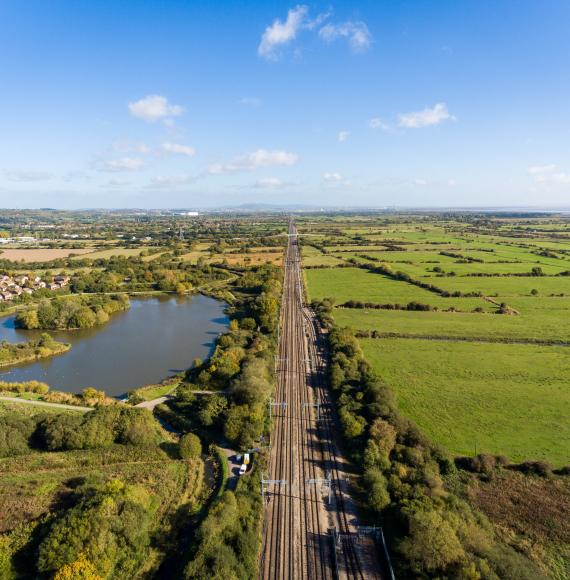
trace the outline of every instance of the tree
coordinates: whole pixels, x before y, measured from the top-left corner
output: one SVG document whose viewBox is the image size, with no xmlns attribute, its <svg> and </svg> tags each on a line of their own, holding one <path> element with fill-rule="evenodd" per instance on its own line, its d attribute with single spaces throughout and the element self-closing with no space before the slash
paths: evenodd
<svg viewBox="0 0 570 580">
<path fill-rule="evenodd" d="M 465 553 L 452 525 L 445 519 L 440 512 L 433 510 L 421 510 L 412 514 L 409 519 L 409 536 L 402 541 L 400 549 L 405 556 L 410 559 L 411 563 L 418 572 L 431 572 L 444 571 L 449 566 L 459 562 L 465 558 Z"/>
<path fill-rule="evenodd" d="M 203 426 L 207 427 L 212 426 L 217 419 L 221 416 L 228 406 L 227 397 L 219 395 L 211 395 L 206 397 L 202 397 L 199 404 L 198 418 Z"/>
<path fill-rule="evenodd" d="M 348 410 L 346 407 L 341 407 L 339 413 L 340 420 L 342 425 L 345 436 L 350 439 L 356 438 L 362 434 L 366 425 L 366 421 L 361 415 L 356 415 Z"/>
<path fill-rule="evenodd" d="M 370 427 L 370 436 L 374 442 L 378 445 L 379 449 L 388 457 L 388 456 L 396 444 L 396 430 L 390 423 L 377 417 Z"/>
<path fill-rule="evenodd" d="M 180 438 L 179 445 L 179 450 L 180 454 L 183 459 L 194 459 L 199 457 L 201 453 L 202 449 L 201 442 L 198 436 L 192 433 L 186 433 Z"/>
<path fill-rule="evenodd" d="M 83 552 L 82 552 L 76 560 L 70 564 L 67 564 L 58 570 L 54 576 L 53 580 L 104 580 L 101 576 L 96 573 L 96 569 L 93 563 L 88 560 Z"/>
<path fill-rule="evenodd" d="M 89 307 L 85 306 L 78 309 L 70 318 L 68 322 L 68 327 L 73 328 L 90 328 L 96 325 L 97 319 L 95 314 Z"/>
<path fill-rule="evenodd" d="M 390 501 L 390 496 L 387 490 L 387 484 L 386 480 L 382 474 L 378 469 L 372 468 L 364 472 L 364 479 L 368 492 L 368 503 L 373 510 L 380 511 L 389 505 Z"/>
<path fill-rule="evenodd" d="M 39 328 L 38 310 L 33 309 L 32 309 L 19 313 L 16 318 L 16 326 L 26 329 L 35 329 Z"/>
<path fill-rule="evenodd" d="M 235 319 L 230 320 L 229 329 L 232 332 L 237 332 L 239 329 L 239 324 L 237 320 Z"/>
</svg>

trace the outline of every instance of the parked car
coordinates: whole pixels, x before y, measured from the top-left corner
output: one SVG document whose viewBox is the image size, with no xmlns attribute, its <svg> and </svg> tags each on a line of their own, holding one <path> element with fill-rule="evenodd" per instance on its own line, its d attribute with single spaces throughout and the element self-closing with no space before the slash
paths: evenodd
<svg viewBox="0 0 570 580">
<path fill-rule="evenodd" d="M 235 460 L 237 463 L 241 463 L 242 459 L 242 454 L 239 453 L 235 455 Z"/>
<path fill-rule="evenodd" d="M 247 464 L 243 463 L 245 464 L 242 464 L 239 470 L 239 474 L 240 476 L 245 474 L 247 470 Z"/>
<path fill-rule="evenodd" d="M 243 462 L 246 466 L 247 465 L 250 463 L 250 455 L 249 453 L 245 453 L 244 455 Z"/>
</svg>

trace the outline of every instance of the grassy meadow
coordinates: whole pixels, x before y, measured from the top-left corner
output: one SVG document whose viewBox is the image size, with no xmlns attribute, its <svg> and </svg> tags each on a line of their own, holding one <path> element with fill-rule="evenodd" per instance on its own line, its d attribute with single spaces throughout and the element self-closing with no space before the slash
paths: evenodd
<svg viewBox="0 0 570 580">
<path fill-rule="evenodd" d="M 404 414 L 419 424 L 430 437 L 458 455 L 472 455 L 482 452 L 507 455 L 513 461 L 532 459 L 548 460 L 558 467 L 567 463 L 570 446 L 570 427 L 566 411 L 570 405 L 570 390 L 567 385 L 570 374 L 570 353 L 567 347 L 408 339 L 365 339 L 361 341 L 367 359 L 395 390 L 399 407 Z"/>
<path fill-rule="evenodd" d="M 456 454 L 493 453 L 506 455 L 512 460 L 542 459 L 559 466 L 569 463 L 570 435 L 567 418 L 570 412 L 570 277 L 563 273 L 570 271 L 570 221 L 560 216 L 523 219 L 494 217 L 484 221 L 404 216 L 383 219 L 353 216 L 299 222 L 305 278 L 310 299 L 335 298 L 335 323 L 378 338 L 360 338 L 367 358 L 384 380 L 394 389 L 402 412 L 416 422 L 435 441 Z M 402 271 L 420 283 L 430 284 L 445 292 L 482 293 L 482 297 L 444 297 L 434 291 L 348 264 L 350 259 Z M 437 311 L 415 311 L 348 308 L 340 306 L 349 301 L 403 305 L 415 301 L 435 307 Z M 538 267 L 538 275 L 530 275 Z"/>
</svg>

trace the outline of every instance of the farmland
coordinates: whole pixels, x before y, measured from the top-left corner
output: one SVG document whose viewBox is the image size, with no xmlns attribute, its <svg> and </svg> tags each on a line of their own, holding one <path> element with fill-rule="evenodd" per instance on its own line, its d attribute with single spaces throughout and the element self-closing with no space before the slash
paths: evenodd
<svg viewBox="0 0 570 580">
<path fill-rule="evenodd" d="M 456 455 L 475 455 L 482 452 L 506 455 L 514 461 L 522 461 L 529 458 L 547 460 L 560 467 L 567 462 L 570 445 L 570 426 L 566 420 L 565 410 L 570 407 L 570 390 L 567 385 L 567 378 L 570 374 L 570 359 L 567 347 L 409 339 L 364 339 L 362 345 L 368 361 L 381 372 L 383 378 L 395 389 L 400 410 L 420 425 L 432 439 L 444 445 Z"/>
<path fill-rule="evenodd" d="M 539 458 L 558 466 L 568 463 L 569 434 L 564 428 L 570 407 L 570 390 L 566 387 L 570 334 L 570 223 L 563 217 L 539 217 L 522 220 L 494 218 L 484 220 L 400 215 L 382 220 L 364 216 L 340 217 L 308 220 L 298 228 L 302 234 L 306 282 L 310 299 L 334 298 L 334 322 L 357 332 L 368 361 L 395 392 L 401 411 L 437 442 L 456 455 L 472 455 L 482 452 L 506 455 L 514 461 Z M 422 311 L 407 308 L 412 301 L 426 306 Z"/>
<path fill-rule="evenodd" d="M 93 253 L 93 248 L 49 248 L 27 249 L 1 249 L 0 254 L 0 259 L 10 260 L 16 262 L 32 263 L 37 262 L 48 262 L 59 258 L 63 258 L 75 255 L 78 256 Z"/>
</svg>

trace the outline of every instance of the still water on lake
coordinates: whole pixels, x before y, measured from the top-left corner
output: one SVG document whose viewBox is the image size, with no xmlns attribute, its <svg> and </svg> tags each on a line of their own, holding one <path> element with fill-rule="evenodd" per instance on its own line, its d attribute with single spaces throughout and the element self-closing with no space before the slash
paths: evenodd
<svg viewBox="0 0 570 580">
<path fill-rule="evenodd" d="M 86 330 L 62 331 L 50 331 L 56 340 L 73 344 L 71 350 L 62 355 L 0 370 L 0 380 L 15 382 L 37 380 L 48 383 L 53 390 L 76 392 L 87 386 L 93 386 L 115 396 L 137 387 L 158 382 L 170 374 L 188 369 L 195 357 L 205 358 L 210 354 L 217 336 L 226 330 L 229 320 L 224 313 L 225 303 L 205 296 L 197 295 L 190 297 L 168 297 L 131 299 L 131 307 L 128 311 L 114 314 L 106 325 Z M 14 327 L 14 316 L 0 319 L 0 340 L 16 342 L 32 339 L 40 335 L 40 331 L 19 330 Z"/>
</svg>

